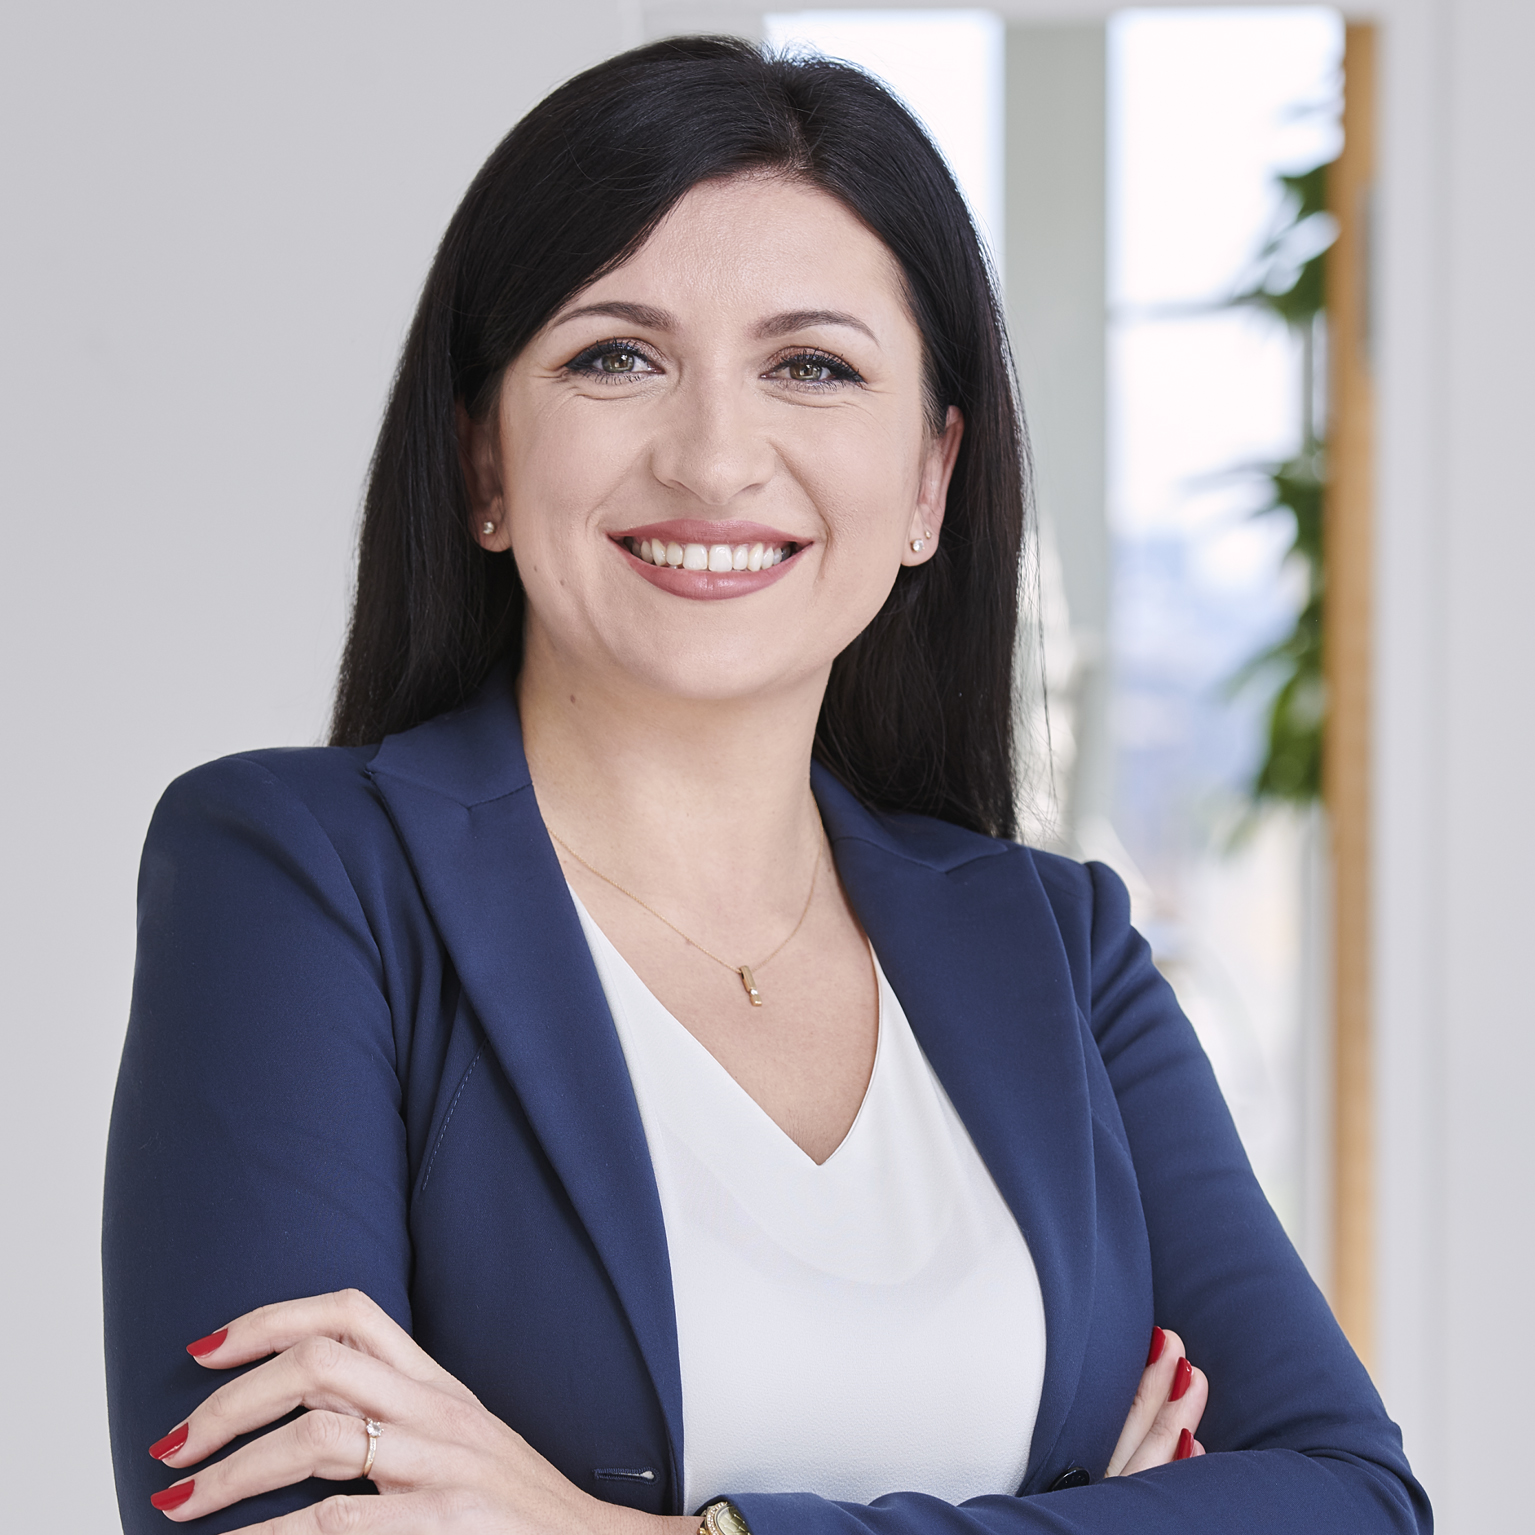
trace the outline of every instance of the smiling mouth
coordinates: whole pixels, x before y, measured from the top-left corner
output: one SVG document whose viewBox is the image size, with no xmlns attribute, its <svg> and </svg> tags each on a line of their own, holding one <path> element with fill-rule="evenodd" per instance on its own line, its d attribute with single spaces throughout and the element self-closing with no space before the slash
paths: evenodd
<svg viewBox="0 0 1535 1535">
<path fill-rule="evenodd" d="M 757 572 L 771 569 L 798 551 L 800 545 L 791 541 L 776 543 L 753 542 L 736 544 L 668 541 L 657 538 L 624 537 L 619 541 L 628 552 L 646 564 L 657 567 L 720 574 L 736 572 Z"/>
</svg>

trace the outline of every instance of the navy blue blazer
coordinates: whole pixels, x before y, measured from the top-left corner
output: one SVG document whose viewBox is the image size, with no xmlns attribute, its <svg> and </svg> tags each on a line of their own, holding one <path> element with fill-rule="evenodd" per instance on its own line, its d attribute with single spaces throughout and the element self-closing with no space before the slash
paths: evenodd
<svg viewBox="0 0 1535 1535">
<path fill-rule="evenodd" d="M 681 1512 L 682 1398 L 666 1239 L 645 1140 L 618 1039 L 530 784 L 511 688 L 500 678 L 466 708 L 368 748 L 261 751 L 216 761 L 177 780 L 156 810 L 142 861 L 135 995 L 111 1125 L 104 1234 L 107 1365 L 114 1457 L 125 1531 L 164 1530 L 147 1496 L 173 1478 L 145 1452 L 217 1384 L 182 1348 L 257 1304 L 351 1286 L 365 1290 L 577 1486 L 651 1512 Z M 1345 1535 L 1428 1531 L 1431 1517 L 1380 1402 L 1257 1187 L 1201 1048 L 1129 921 L 1125 891 L 1113 874 L 920 817 L 873 814 L 819 768 L 812 780 L 840 875 L 920 1042 L 1026 1236 L 1043 1291 L 1048 1343 L 1042 1396 L 1023 1488 L 956 1507 L 897 1487 L 871 1506 L 835 1503 L 794 1488 L 737 1499 L 757 1535 L 995 1535 L 1276 1531 Z M 1154 1320 L 1177 1330 L 1213 1385 L 1200 1437 L 1212 1454 L 1130 1478 L 1101 1480 L 1142 1368 Z M 338 1491 L 317 1480 L 239 1505 L 196 1526 L 226 1531 Z M 1091 1486 L 1050 1490 L 1073 1467 L 1091 1472 Z"/>
</svg>

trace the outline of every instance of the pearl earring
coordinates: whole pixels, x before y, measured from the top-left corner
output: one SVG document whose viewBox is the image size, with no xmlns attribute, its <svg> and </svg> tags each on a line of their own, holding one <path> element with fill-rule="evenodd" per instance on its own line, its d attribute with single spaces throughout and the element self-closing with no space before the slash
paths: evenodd
<svg viewBox="0 0 1535 1535">
<path fill-rule="evenodd" d="M 482 523 L 482 534 L 487 537 L 493 534 L 496 529 L 496 524 L 492 521 L 488 520 Z"/>
</svg>

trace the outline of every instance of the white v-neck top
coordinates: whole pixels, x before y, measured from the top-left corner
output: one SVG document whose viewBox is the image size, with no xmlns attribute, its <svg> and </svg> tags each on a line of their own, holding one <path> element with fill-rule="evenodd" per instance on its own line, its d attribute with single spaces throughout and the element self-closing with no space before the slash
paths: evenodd
<svg viewBox="0 0 1535 1535">
<path fill-rule="evenodd" d="M 1023 1481 L 1043 1378 L 1046 1327 L 1037 1276 L 1023 1236 L 920 1047 L 878 963 L 878 1040 L 872 1077 L 854 1125 L 826 1163 L 815 1165 L 646 987 L 576 898 L 576 906 L 623 1046 L 654 1168 L 670 1255 L 682 1378 L 684 1508 L 724 1493 L 799 1491 L 863 1503 L 893 1491 L 920 1491 L 954 1502 L 978 1495 L 1015 1493 Z M 743 998 L 739 1027 L 754 1026 Z"/>
</svg>

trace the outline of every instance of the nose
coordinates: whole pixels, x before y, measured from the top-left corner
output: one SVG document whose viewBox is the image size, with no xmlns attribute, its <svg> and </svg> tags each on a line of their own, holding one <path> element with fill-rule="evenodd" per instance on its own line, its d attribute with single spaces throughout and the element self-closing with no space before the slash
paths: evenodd
<svg viewBox="0 0 1535 1535">
<path fill-rule="evenodd" d="M 662 413 L 651 455 L 652 472 L 661 483 L 710 508 L 722 508 L 767 483 L 774 471 L 776 455 L 754 412 L 750 391 L 715 378 L 696 377 L 681 384 Z"/>
</svg>

